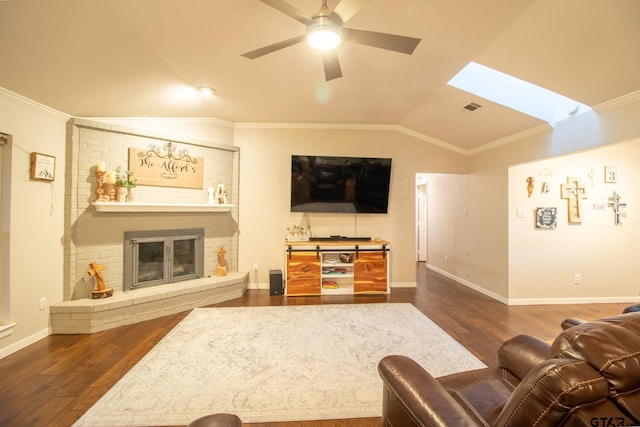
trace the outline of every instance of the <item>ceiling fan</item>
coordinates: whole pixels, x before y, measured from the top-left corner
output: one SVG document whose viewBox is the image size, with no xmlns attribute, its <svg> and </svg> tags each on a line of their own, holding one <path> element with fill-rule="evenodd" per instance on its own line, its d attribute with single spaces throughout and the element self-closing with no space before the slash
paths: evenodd
<svg viewBox="0 0 640 427">
<path fill-rule="evenodd" d="M 372 0 L 343 0 L 331 11 L 324 0 L 320 9 L 317 13 L 310 17 L 283 0 L 259 0 L 300 22 L 306 26 L 306 33 L 242 54 L 246 58 L 255 59 L 265 55 L 302 42 L 306 40 L 314 47 L 323 51 L 323 62 L 326 82 L 343 76 L 335 47 L 343 40 L 411 55 L 421 40 L 420 39 L 391 34 L 353 29 L 343 27 L 344 24 Z M 321 44 L 328 40 L 329 44 Z M 318 43 L 317 47 L 314 43 Z"/>
</svg>

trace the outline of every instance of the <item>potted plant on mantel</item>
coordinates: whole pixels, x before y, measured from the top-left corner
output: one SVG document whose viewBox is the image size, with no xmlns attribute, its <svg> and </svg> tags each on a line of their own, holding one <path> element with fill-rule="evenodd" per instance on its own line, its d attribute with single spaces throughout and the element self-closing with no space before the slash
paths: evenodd
<svg viewBox="0 0 640 427">
<path fill-rule="evenodd" d="M 136 195 L 133 190 L 137 185 L 136 178 L 133 177 L 134 172 L 127 170 L 123 172 L 119 165 L 116 169 L 117 201 L 122 202 L 126 201 L 129 202 L 135 202 Z"/>
</svg>

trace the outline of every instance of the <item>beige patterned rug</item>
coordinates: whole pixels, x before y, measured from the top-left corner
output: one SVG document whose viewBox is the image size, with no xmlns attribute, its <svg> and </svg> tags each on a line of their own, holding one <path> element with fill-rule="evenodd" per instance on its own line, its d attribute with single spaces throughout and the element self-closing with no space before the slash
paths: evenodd
<svg viewBox="0 0 640 427">
<path fill-rule="evenodd" d="M 402 354 L 413 358 L 435 376 L 485 367 L 480 361 L 410 304 L 334 304 L 328 305 L 195 309 L 162 340 L 77 422 L 75 426 L 144 426 L 185 425 L 197 417 L 216 412 L 237 413 L 244 423 L 368 417 L 380 417 L 382 405 L 382 384 L 377 372 L 378 361 L 389 354 Z"/>
</svg>

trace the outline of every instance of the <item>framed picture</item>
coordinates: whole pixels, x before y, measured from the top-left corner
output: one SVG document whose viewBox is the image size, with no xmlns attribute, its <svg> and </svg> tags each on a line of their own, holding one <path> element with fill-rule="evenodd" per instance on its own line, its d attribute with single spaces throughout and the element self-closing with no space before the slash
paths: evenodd
<svg viewBox="0 0 640 427">
<path fill-rule="evenodd" d="M 55 157 L 48 155 L 35 152 L 32 152 L 30 162 L 30 178 L 34 180 L 54 181 L 55 177 Z"/>
<path fill-rule="evenodd" d="M 617 180 L 617 168 L 614 166 L 605 166 L 605 178 L 604 176 L 605 183 L 615 183 Z"/>
<path fill-rule="evenodd" d="M 557 224 L 557 207 L 538 207 L 536 210 L 536 229 L 541 229 L 552 230 L 556 228 Z"/>
</svg>

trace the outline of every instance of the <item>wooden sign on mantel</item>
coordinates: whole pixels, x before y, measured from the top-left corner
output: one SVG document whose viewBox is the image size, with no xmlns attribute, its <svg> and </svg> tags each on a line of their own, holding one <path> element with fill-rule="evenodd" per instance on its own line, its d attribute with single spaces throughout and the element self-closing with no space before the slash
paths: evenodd
<svg viewBox="0 0 640 427">
<path fill-rule="evenodd" d="M 187 148 L 179 149 L 173 142 L 168 142 L 162 146 L 151 144 L 147 150 L 134 148 L 129 148 L 129 170 L 133 171 L 138 184 L 142 185 L 199 189 L 203 189 L 204 161 L 202 157 L 189 156 Z"/>
</svg>

